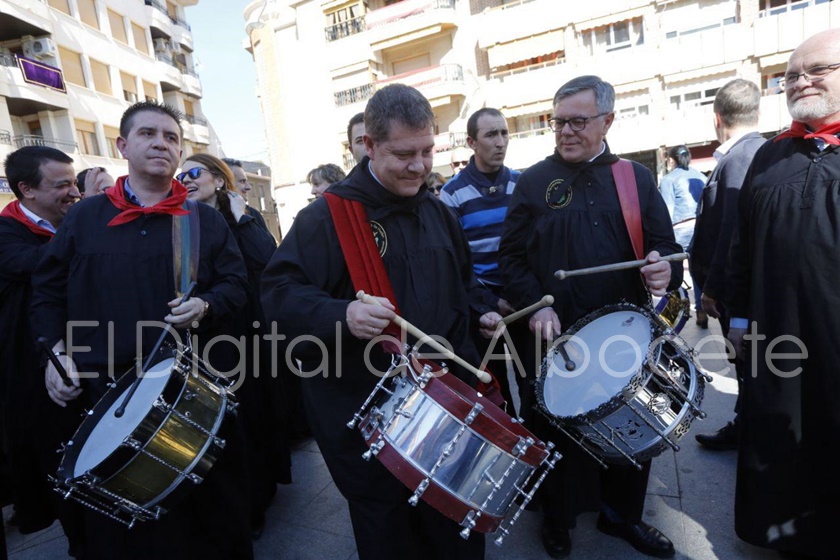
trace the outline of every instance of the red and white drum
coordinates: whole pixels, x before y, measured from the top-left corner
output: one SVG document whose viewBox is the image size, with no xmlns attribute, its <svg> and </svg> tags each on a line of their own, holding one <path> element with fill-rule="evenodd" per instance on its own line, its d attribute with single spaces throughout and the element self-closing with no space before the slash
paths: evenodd
<svg viewBox="0 0 840 560">
<path fill-rule="evenodd" d="M 357 424 L 370 449 L 364 455 L 367 460 L 374 456 L 393 474 L 414 493 L 409 501 L 413 506 L 420 499 L 463 526 L 462 537 L 467 538 L 471 530 L 498 535 L 495 543 L 500 544 L 548 472 L 561 456 L 552 452 L 553 444 L 540 441 L 519 422 L 505 413 L 488 399 L 432 362 L 411 354 L 396 358 L 390 376 L 384 377 L 348 426 L 353 429 Z"/>
</svg>

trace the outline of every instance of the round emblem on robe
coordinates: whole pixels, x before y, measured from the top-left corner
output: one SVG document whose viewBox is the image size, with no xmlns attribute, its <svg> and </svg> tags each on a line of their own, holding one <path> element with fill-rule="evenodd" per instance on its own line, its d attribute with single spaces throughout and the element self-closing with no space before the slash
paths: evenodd
<svg viewBox="0 0 840 560">
<path fill-rule="evenodd" d="M 553 209 L 560 209 L 569 205 L 572 199 L 572 185 L 570 184 L 563 188 L 564 179 L 556 179 L 549 184 L 546 191 L 546 202 L 549 207 Z"/>
<path fill-rule="evenodd" d="M 387 250 L 388 242 L 386 233 L 383 227 L 377 222 L 371 220 L 369 223 L 373 234 L 375 243 L 379 251 L 380 256 L 384 256 Z"/>
</svg>

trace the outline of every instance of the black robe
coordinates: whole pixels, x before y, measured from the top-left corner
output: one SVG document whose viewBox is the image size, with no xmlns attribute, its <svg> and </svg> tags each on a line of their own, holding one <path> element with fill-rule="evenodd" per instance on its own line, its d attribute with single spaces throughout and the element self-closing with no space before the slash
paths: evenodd
<svg viewBox="0 0 840 560">
<path fill-rule="evenodd" d="M 311 428 L 338 489 L 349 500 L 352 514 L 356 500 L 377 500 L 402 505 L 410 494 L 376 459 L 366 463 L 360 456 L 367 448 L 359 431 L 348 429 L 346 425 L 368 397 L 380 378 L 365 367 L 364 350 L 369 341 L 353 338 L 346 324 L 346 311 L 355 294 L 326 199 L 320 198 L 301 211 L 262 276 L 263 308 L 269 321 L 276 321 L 280 332 L 291 339 L 304 335 L 319 339 L 325 345 L 326 355 L 313 343 L 292 341 L 293 355 L 303 361 L 303 371 L 313 372 L 323 365 L 323 370 L 302 379 L 303 398 Z M 402 316 L 426 333 L 447 338 L 456 354 L 473 365 L 480 363 L 468 332 L 471 311 L 482 314 L 491 310 L 482 303 L 487 294 L 474 278 L 468 245 L 459 225 L 444 205 L 438 203 L 424 188 L 414 197 L 404 198 L 391 194 L 372 178 L 365 158 L 345 180 L 332 186 L 329 192 L 364 204 L 368 219 L 381 225 L 388 243 L 383 258 Z M 370 352 L 372 364 L 384 373 L 391 359 L 377 346 Z M 446 527 L 445 536 L 456 535 L 453 541 L 458 547 L 457 527 Z M 390 535 L 391 539 L 407 538 L 411 535 Z M 409 544 L 406 553 L 418 553 Z M 365 544 L 357 541 L 361 553 Z"/>
<path fill-rule="evenodd" d="M 118 377 L 128 370 L 136 355 L 135 331 L 139 321 L 162 321 L 169 311 L 167 303 L 176 297 L 173 267 L 172 216 L 153 213 L 115 227 L 106 226 L 119 212 L 106 196 L 99 196 L 77 203 L 68 213 L 33 275 L 32 324 L 35 336 L 45 336 L 51 345 L 61 338 L 69 343 L 67 332 L 70 321 L 97 321 L 98 327 L 74 327 L 72 333 L 74 346 L 90 346 L 90 351 L 73 354 L 80 372 L 96 372 L 99 377 L 84 379 L 81 399 L 92 406 L 107 389 L 109 370 Z M 130 531 L 92 510 L 85 517 L 89 558 L 178 558 L 187 556 L 226 559 L 252 557 L 248 513 L 248 489 L 241 428 L 239 419 L 228 415 L 222 434 L 228 444 L 204 481 L 158 521 L 140 523 Z M 202 341 L 227 332 L 226 322 L 245 305 L 247 284 L 245 267 L 230 231 L 220 213 L 205 204 L 199 204 L 200 248 L 196 295 L 211 304 L 212 315 L 192 333 L 198 338 L 200 355 Z M 142 332 L 142 355 L 147 355 L 160 333 L 160 327 L 145 327 Z M 114 334 L 109 348 L 109 327 L 112 321 Z"/>
<path fill-rule="evenodd" d="M 736 530 L 740 538 L 759 546 L 836 559 L 834 532 L 840 519 L 840 481 L 834 456 L 840 444 L 840 292 L 837 288 L 840 271 L 840 151 L 835 145 L 819 153 L 813 140 L 787 139 L 767 142 L 756 154 L 739 197 L 739 223 L 730 258 L 729 293 L 727 304 L 733 317 L 747 317 L 762 338 L 751 347 L 741 401 L 741 434 L 735 504 Z M 778 356 L 767 361 L 768 351 Z"/>
<path fill-rule="evenodd" d="M 621 209 L 610 165 L 619 158 L 607 151 L 588 164 L 566 163 L 557 152 L 523 172 L 510 202 L 500 245 L 500 264 L 508 298 L 517 309 L 532 304 L 548 293 L 554 297 L 553 307 L 564 330 L 587 314 L 609 304 L 625 301 L 641 306 L 649 303 L 649 296 L 637 269 L 573 277 L 560 281 L 553 274 L 558 270 L 571 270 L 636 259 Z M 564 457 L 549 475 L 540 491 L 546 514 L 545 523 L 558 528 L 573 528 L 579 513 L 608 505 L 612 514 L 629 522 L 640 521 L 649 471 L 649 460 L 640 474 L 633 466 L 615 465 L 605 472 L 571 441 L 549 425 L 544 417 L 529 410 L 535 402 L 532 387 L 521 414 L 539 437 L 555 442 Z M 675 241 L 669 213 L 650 171 L 639 163 L 633 163 L 641 213 L 645 254 L 656 249 L 663 256 L 680 252 L 682 248 Z M 533 381 L 540 366 L 533 339 L 525 348 L 525 376 Z M 669 289 L 675 289 L 682 281 L 682 262 L 673 263 Z M 564 181 L 549 194 L 549 187 L 559 179 Z"/>
<path fill-rule="evenodd" d="M 52 402 L 47 395 L 41 367 L 41 350 L 37 348 L 30 328 L 29 309 L 31 294 L 31 275 L 42 255 L 50 238 L 35 233 L 16 220 L 0 216 L 0 338 L 3 342 L 0 348 L 0 408 L 2 412 L 3 440 L 11 471 L 10 490 L 13 495 L 20 533 L 26 534 L 43 529 L 51 525 L 57 514 L 53 497 L 57 496 L 47 478 L 58 467 L 58 456 L 55 452 L 62 441 L 69 439 L 78 421 L 81 410 L 78 406 L 62 408 Z M 66 527 L 68 534 L 73 529 Z"/>
</svg>

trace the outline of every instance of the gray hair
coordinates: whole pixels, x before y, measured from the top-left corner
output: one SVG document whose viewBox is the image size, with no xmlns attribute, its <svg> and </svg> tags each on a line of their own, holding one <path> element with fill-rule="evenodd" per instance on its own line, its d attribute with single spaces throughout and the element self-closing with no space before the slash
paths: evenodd
<svg viewBox="0 0 840 560">
<path fill-rule="evenodd" d="M 397 122 L 411 129 L 420 129 L 427 128 L 431 131 L 434 125 L 435 117 L 429 102 L 417 89 L 401 84 L 392 84 L 377 91 L 368 102 L 364 113 L 365 133 L 375 142 L 383 142 L 388 140 L 390 129 L 392 122 Z"/>
<path fill-rule="evenodd" d="M 615 90 L 611 84 L 594 75 L 586 75 L 577 77 L 565 83 L 556 93 L 553 100 L 553 106 L 562 100 L 585 90 L 592 90 L 595 96 L 596 104 L 599 113 L 610 113 L 614 111 L 615 97 Z"/>
</svg>

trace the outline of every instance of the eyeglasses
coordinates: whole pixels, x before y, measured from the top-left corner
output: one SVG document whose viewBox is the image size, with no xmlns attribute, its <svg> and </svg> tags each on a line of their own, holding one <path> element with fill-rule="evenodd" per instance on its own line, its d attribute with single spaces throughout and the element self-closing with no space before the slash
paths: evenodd
<svg viewBox="0 0 840 560">
<path fill-rule="evenodd" d="M 469 161 L 455 161 L 457 162 L 452 162 L 451 165 L 453 168 L 466 167 L 469 163 Z"/>
<path fill-rule="evenodd" d="M 567 123 L 573 131 L 581 131 L 585 129 L 589 120 L 601 117 L 611 113 L 607 112 L 588 117 L 574 117 L 569 119 L 551 118 L 548 120 L 549 128 L 555 132 L 561 132 Z"/>
<path fill-rule="evenodd" d="M 194 167 L 189 170 L 176 175 L 176 179 L 180 182 L 183 183 L 188 176 L 192 180 L 197 180 L 201 176 L 202 172 L 208 172 L 213 175 L 216 174 L 208 169 L 203 168 L 199 167 Z"/>
<path fill-rule="evenodd" d="M 789 73 L 782 77 L 780 81 L 780 86 L 785 89 L 793 88 L 797 82 L 798 83 L 800 77 L 804 77 L 807 81 L 812 82 L 820 80 L 838 68 L 840 68 L 840 63 L 825 65 L 818 65 L 805 70 L 801 73 Z"/>
<path fill-rule="evenodd" d="M 427 187 L 427 189 L 431 192 L 435 193 L 440 192 L 441 188 L 441 187 L 437 186 L 439 187 Z"/>
</svg>

